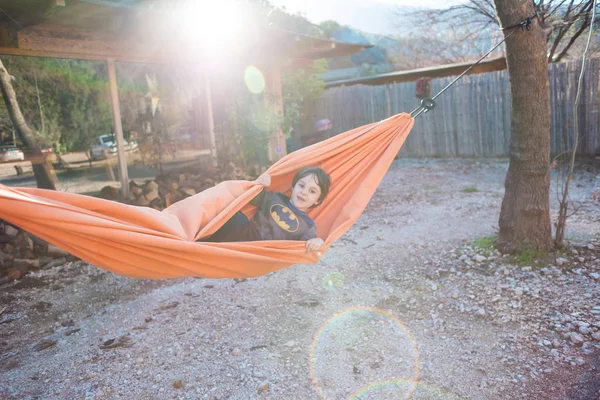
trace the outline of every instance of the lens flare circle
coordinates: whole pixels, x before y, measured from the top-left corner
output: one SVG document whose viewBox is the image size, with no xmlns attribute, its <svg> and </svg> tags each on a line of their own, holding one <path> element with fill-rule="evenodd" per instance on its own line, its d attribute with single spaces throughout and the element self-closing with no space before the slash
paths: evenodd
<svg viewBox="0 0 600 400">
<path fill-rule="evenodd" d="M 338 288 L 343 286 L 345 279 L 345 275 L 339 272 L 330 272 L 324 276 L 322 280 L 322 286 L 325 288 L 331 288 L 335 287 Z"/>
<path fill-rule="evenodd" d="M 335 313 L 319 328 L 314 337 L 309 352 L 309 368 L 310 378 L 320 399 L 340 398 L 341 393 L 327 394 L 327 390 L 345 390 L 344 398 L 348 392 L 357 394 L 361 390 L 368 390 L 374 385 L 380 384 L 394 385 L 398 388 L 402 387 L 406 395 L 403 399 L 409 399 L 416 391 L 421 369 L 419 351 L 413 336 L 404 323 L 388 311 L 371 306 L 354 306 Z M 331 370 L 347 371 L 347 376 L 337 374 L 334 381 L 326 376 Z M 355 390 L 357 379 L 374 382 L 375 384 L 362 385 L 361 389 Z M 326 282 L 332 279 L 327 276 Z M 383 374 L 387 376 L 373 376 Z"/>
<path fill-rule="evenodd" d="M 244 76 L 244 80 L 249 91 L 255 94 L 259 94 L 264 92 L 265 88 L 265 81 L 264 77 L 262 73 L 259 69 L 254 66 L 249 66 L 245 69 Z"/>
<path fill-rule="evenodd" d="M 392 397 L 398 388 L 403 389 L 406 387 L 413 385 L 417 387 L 409 397 L 403 397 L 406 399 L 418 400 L 422 399 L 433 400 L 461 400 L 461 397 L 440 388 L 434 386 L 402 379 L 391 379 L 372 383 L 359 389 L 347 398 L 350 400 L 378 400 L 383 398 L 388 399 L 400 399 L 397 397 Z"/>
</svg>

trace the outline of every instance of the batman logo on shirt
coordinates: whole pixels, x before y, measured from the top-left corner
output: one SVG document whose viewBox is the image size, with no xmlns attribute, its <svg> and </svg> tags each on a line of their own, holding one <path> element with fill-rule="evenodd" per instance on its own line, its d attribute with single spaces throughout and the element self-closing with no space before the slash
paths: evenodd
<svg viewBox="0 0 600 400">
<path fill-rule="evenodd" d="M 270 214 L 273 219 L 277 225 L 288 232 L 296 232 L 299 228 L 299 221 L 297 217 L 289 207 L 279 204 L 273 204 L 270 208 Z"/>
</svg>

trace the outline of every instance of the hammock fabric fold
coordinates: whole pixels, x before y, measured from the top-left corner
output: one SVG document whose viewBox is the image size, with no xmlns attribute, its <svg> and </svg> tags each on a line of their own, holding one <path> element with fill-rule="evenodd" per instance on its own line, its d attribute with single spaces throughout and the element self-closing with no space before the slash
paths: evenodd
<svg viewBox="0 0 600 400">
<path fill-rule="evenodd" d="M 332 185 L 327 200 L 308 214 L 316 221 L 318 235 L 326 242 L 319 252 L 306 253 L 304 241 L 272 241 L 221 243 L 195 242 L 199 239 L 211 235 L 239 210 L 252 214 L 252 208 L 247 203 L 263 189 L 259 183 L 247 181 L 227 181 L 172 205 L 163 211 L 124 204 L 77 194 L 39 189 L 0 187 L 0 217 L 98 267 L 125 276 L 154 279 L 185 277 L 226 278 L 256 277 L 296 264 L 315 263 L 337 238 L 343 235 L 360 216 L 412 128 L 414 120 L 404 112 L 380 122 L 357 128 L 287 155 L 269 168 L 272 180 L 269 190 L 290 194 L 293 175 L 302 167 L 319 165 L 331 175 Z"/>
</svg>

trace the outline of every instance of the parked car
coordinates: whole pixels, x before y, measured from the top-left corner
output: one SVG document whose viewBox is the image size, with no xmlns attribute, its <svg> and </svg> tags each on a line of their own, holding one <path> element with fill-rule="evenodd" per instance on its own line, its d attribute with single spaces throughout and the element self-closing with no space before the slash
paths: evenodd
<svg viewBox="0 0 600 400">
<path fill-rule="evenodd" d="M 101 159 L 105 159 L 112 155 L 117 154 L 117 145 L 116 138 L 114 134 L 106 134 L 97 137 L 93 143 L 90 148 L 90 152 L 92 160 Z M 124 146 L 126 151 L 136 150 L 139 146 L 136 141 L 131 141 L 129 142 L 125 140 Z"/>
<path fill-rule="evenodd" d="M 13 145 L 2 145 L 0 148 L 0 162 L 22 161 L 25 159 L 24 154 L 22 150 Z"/>
<path fill-rule="evenodd" d="M 57 161 L 57 156 L 52 147 L 42 143 L 39 146 L 42 153 L 40 157 L 36 152 L 31 149 L 27 148 L 23 148 L 24 159 L 33 163 L 36 164 L 38 163 L 49 162 L 53 163 Z"/>
<path fill-rule="evenodd" d="M 43 156 L 46 157 L 50 156 L 54 154 L 53 148 L 44 144 L 42 144 L 41 146 L 40 144 L 40 149 Z M 26 159 L 28 159 L 34 157 L 34 151 L 28 148 L 24 148 L 23 151 Z"/>
<path fill-rule="evenodd" d="M 46 146 L 42 146 L 41 149 L 42 154 L 47 155 L 51 153 L 53 153 L 53 148 L 51 147 Z"/>
</svg>

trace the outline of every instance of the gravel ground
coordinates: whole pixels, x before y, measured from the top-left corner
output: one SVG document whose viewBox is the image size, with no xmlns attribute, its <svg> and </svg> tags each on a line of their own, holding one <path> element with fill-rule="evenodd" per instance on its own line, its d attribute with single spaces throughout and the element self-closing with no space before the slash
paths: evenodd
<svg viewBox="0 0 600 400">
<path fill-rule="evenodd" d="M 600 399 L 600 204 L 592 199 L 592 192 L 600 190 L 600 178 L 591 168 L 578 170 L 571 197 L 582 206 L 568 222 L 569 247 L 565 251 L 535 260 L 525 253 L 520 258 L 500 256 L 482 239 L 496 233 L 507 160 L 475 160 L 401 159 L 395 162 L 360 220 L 316 265 L 298 265 L 260 278 L 244 280 L 183 279 L 166 281 L 143 281 L 116 276 L 76 260 L 0 288 L 0 398 L 13 399 L 397 399 L 586 399 Z"/>
</svg>

